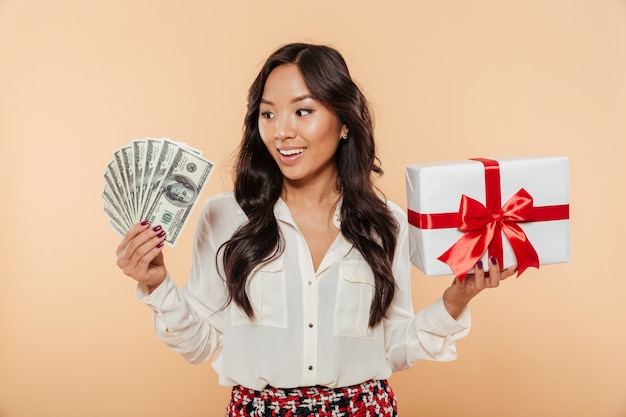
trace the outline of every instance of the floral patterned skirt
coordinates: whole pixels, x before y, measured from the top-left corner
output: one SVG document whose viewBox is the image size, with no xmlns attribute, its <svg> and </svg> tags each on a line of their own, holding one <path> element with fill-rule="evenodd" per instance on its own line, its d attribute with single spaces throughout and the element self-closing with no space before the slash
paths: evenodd
<svg viewBox="0 0 626 417">
<path fill-rule="evenodd" d="M 320 386 L 285 389 L 279 389 L 268 386 L 263 391 L 258 391 L 239 386 L 233 387 L 226 417 L 375 417 L 397 417 L 397 410 L 395 397 L 386 380 L 369 380 L 361 384 L 333 389 Z"/>
</svg>

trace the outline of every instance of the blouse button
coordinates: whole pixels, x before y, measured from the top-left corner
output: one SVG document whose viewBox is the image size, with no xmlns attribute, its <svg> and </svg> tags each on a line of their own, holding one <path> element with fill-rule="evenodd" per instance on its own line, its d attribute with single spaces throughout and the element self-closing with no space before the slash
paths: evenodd
<svg viewBox="0 0 626 417">
<path fill-rule="evenodd" d="M 310 370 L 313 370 L 313 366 L 309 366 L 308 369 L 308 370 L 312 371 Z"/>
<path fill-rule="evenodd" d="M 313 326 L 313 323 L 309 323 L 308 326 L 309 328 L 313 328 L 314 324 Z"/>
<path fill-rule="evenodd" d="M 312 281 L 308 281 L 307 283 L 309 287 L 310 286 L 312 285 Z"/>
</svg>

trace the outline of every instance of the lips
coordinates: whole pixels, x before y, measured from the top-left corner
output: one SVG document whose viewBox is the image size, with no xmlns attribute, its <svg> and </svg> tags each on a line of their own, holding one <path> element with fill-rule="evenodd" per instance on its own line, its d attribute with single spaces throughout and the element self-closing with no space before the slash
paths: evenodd
<svg viewBox="0 0 626 417">
<path fill-rule="evenodd" d="M 281 155 L 288 157 L 300 154 L 306 150 L 303 148 L 297 148 L 293 149 L 280 149 L 278 150 Z"/>
<path fill-rule="evenodd" d="M 304 153 L 305 148 L 288 148 L 283 149 L 278 149 L 279 154 L 281 163 L 285 165 L 292 165 L 297 163 L 300 159 Z"/>
</svg>

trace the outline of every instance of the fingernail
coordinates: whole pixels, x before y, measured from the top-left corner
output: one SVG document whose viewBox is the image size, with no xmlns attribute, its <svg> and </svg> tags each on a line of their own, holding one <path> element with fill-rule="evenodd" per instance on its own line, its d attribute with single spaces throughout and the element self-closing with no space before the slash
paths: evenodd
<svg viewBox="0 0 626 417">
<path fill-rule="evenodd" d="M 492 257 L 491 255 L 490 260 L 493 265 L 496 265 L 497 263 L 497 261 L 495 257 L 493 255 Z"/>
<path fill-rule="evenodd" d="M 161 248 L 164 244 L 164 242 L 161 242 L 156 245 L 157 248 Z"/>
<path fill-rule="evenodd" d="M 483 265 L 482 260 L 479 260 L 477 263 L 477 268 L 479 269 L 483 269 Z"/>
<path fill-rule="evenodd" d="M 160 238 L 164 236 L 165 236 L 166 232 L 165 234 L 165 231 L 161 231 L 158 235 L 157 233 L 157 237 Z"/>
<path fill-rule="evenodd" d="M 157 232 L 161 230 L 162 228 L 159 224 L 157 227 L 156 225 L 153 229 L 154 232 Z"/>
<path fill-rule="evenodd" d="M 147 220 L 145 220 L 141 222 L 140 225 L 143 226 L 147 226 L 149 223 L 149 221 Z"/>
</svg>

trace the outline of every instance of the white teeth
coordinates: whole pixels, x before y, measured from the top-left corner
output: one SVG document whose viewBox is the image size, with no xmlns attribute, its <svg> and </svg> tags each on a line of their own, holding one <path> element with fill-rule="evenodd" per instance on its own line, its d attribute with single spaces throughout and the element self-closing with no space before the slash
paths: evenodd
<svg viewBox="0 0 626 417">
<path fill-rule="evenodd" d="M 301 153 L 304 151 L 304 148 L 300 148 L 298 149 L 280 150 L 279 151 L 280 154 L 285 156 L 289 156 Z"/>
</svg>

